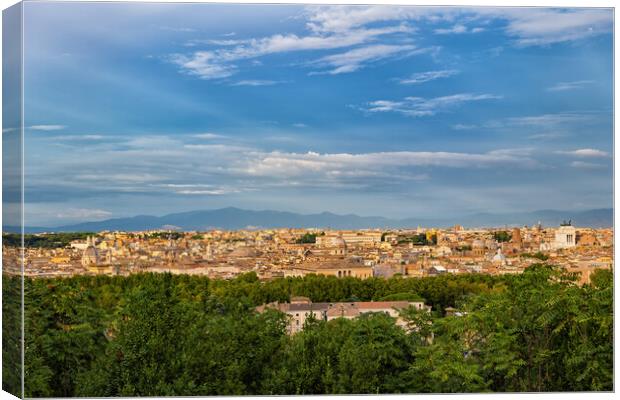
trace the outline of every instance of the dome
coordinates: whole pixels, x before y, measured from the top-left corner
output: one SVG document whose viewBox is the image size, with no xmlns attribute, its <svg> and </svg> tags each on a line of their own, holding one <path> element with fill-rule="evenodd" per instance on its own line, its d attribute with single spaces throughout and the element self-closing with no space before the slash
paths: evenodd
<svg viewBox="0 0 620 400">
<path fill-rule="evenodd" d="M 496 254 L 493 257 L 492 261 L 496 263 L 505 263 L 506 259 L 505 255 L 503 254 L 502 253 L 501 248 L 498 248 L 498 250 Z"/>
<path fill-rule="evenodd" d="M 338 236 L 338 237 L 331 238 L 330 242 L 331 246 L 336 247 L 346 247 L 346 243 L 342 237 Z"/>
<path fill-rule="evenodd" d="M 485 243 L 483 240 L 477 239 L 472 242 L 472 248 L 475 249 L 485 248 Z"/>
<path fill-rule="evenodd" d="M 87 259 L 96 260 L 98 257 L 98 253 L 95 247 L 88 247 L 85 251 L 83 255 L 84 258 Z"/>
<path fill-rule="evenodd" d="M 99 261 L 99 255 L 98 251 L 96 247 L 94 238 L 88 237 L 87 240 L 87 247 L 84 251 L 82 258 L 82 264 L 84 265 L 97 264 Z"/>
<path fill-rule="evenodd" d="M 256 251 L 253 248 L 245 246 L 241 246 L 233 250 L 229 255 L 229 257 L 244 258 L 248 258 L 255 257 L 258 255 Z"/>
</svg>

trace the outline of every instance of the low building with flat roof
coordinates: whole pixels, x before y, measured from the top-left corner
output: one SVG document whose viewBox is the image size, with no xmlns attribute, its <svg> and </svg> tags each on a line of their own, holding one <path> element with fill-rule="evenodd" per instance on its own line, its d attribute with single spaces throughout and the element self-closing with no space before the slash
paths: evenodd
<svg viewBox="0 0 620 400">
<path fill-rule="evenodd" d="M 358 317 L 363 314 L 372 313 L 384 313 L 396 319 L 396 324 L 403 327 L 407 324 L 400 318 L 399 311 L 409 307 L 413 307 L 419 310 L 423 310 L 430 311 L 431 307 L 424 304 L 424 301 L 381 301 L 353 302 L 313 303 L 308 298 L 298 297 L 292 297 L 290 303 L 281 303 L 275 302 L 262 305 L 256 308 L 257 312 L 261 313 L 269 309 L 274 309 L 287 314 L 289 318 L 288 329 L 288 334 L 294 334 L 302 330 L 307 320 L 311 319 L 327 321 L 339 318 L 353 319 Z"/>
</svg>

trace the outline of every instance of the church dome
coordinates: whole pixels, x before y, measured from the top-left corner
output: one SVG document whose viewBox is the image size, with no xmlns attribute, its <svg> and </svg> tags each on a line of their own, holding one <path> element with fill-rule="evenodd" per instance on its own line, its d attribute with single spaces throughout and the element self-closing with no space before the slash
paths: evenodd
<svg viewBox="0 0 620 400">
<path fill-rule="evenodd" d="M 495 263 L 504 263 L 506 262 L 506 258 L 504 254 L 502 253 L 501 248 L 498 248 L 498 249 L 497 253 L 493 256 L 492 261 Z"/>
<path fill-rule="evenodd" d="M 256 250 L 250 247 L 246 246 L 242 246 L 233 250 L 229 255 L 229 257 L 242 258 L 249 258 L 256 257 L 258 254 Z"/>
<path fill-rule="evenodd" d="M 332 247 L 346 247 L 346 243 L 342 237 L 338 236 L 339 237 L 335 237 L 330 240 L 330 243 Z"/>
<path fill-rule="evenodd" d="M 88 245 L 84 252 L 82 256 L 82 264 L 84 265 L 97 264 L 99 261 L 99 253 L 96 247 L 94 238 L 89 238 L 86 239 Z"/>
<path fill-rule="evenodd" d="M 477 239 L 472 241 L 472 249 L 478 249 L 485 248 L 485 243 L 483 240 Z"/>
</svg>

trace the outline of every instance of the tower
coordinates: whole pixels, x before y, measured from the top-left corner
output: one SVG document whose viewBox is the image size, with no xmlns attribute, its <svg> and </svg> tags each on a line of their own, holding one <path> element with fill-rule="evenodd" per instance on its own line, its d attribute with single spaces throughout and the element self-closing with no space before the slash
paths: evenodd
<svg viewBox="0 0 620 400">
<path fill-rule="evenodd" d="M 522 243 L 521 232 L 519 228 L 514 228 L 512 231 L 511 243 L 512 242 L 515 248 L 519 249 L 522 247 Z"/>
</svg>

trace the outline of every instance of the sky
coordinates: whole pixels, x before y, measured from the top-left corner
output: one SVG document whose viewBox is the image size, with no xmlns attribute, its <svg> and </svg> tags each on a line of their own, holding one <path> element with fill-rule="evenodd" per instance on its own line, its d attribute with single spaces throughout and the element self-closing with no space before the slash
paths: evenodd
<svg viewBox="0 0 620 400">
<path fill-rule="evenodd" d="M 312 213 L 325 211 L 396 218 L 456 216 L 479 212 L 514 212 L 546 209 L 577 210 L 612 207 L 613 77 L 613 18 L 612 9 L 468 8 L 385 6 L 341 6 L 26 2 L 25 7 L 24 101 L 26 225 L 49 226 L 145 214 L 158 215 L 184 211 L 230 207 Z"/>
</svg>

